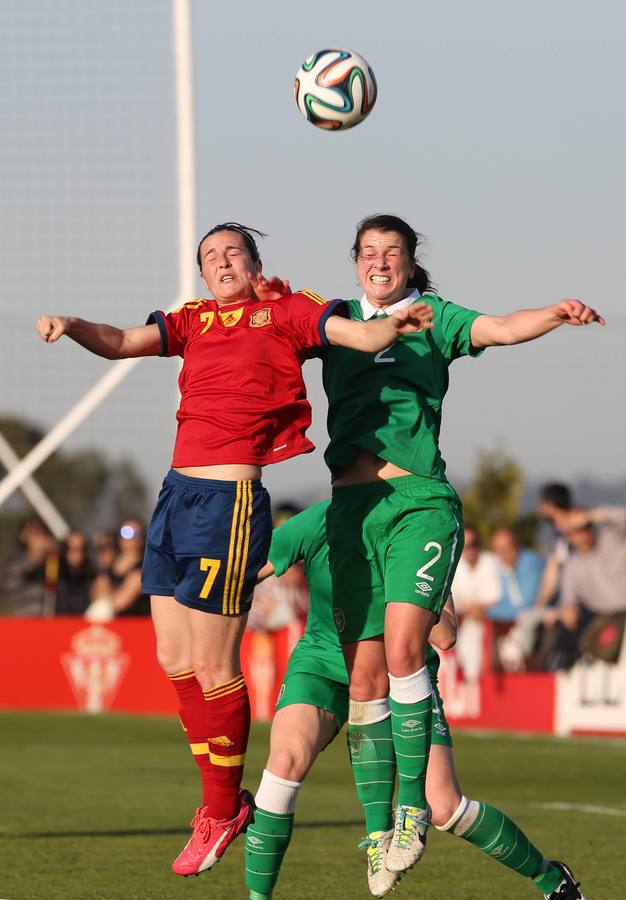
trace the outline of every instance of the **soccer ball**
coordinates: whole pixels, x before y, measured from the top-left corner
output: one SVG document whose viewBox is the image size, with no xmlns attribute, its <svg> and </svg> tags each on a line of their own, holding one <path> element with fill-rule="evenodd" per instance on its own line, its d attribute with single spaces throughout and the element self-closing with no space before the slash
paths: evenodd
<svg viewBox="0 0 626 900">
<path fill-rule="evenodd" d="M 294 85 L 295 98 L 301 113 L 306 119 L 317 127 L 329 130 L 345 130 L 358 124 L 369 114 L 375 103 L 377 95 L 377 86 L 374 74 L 368 63 L 358 54 L 342 49 L 326 49 L 310 55 L 297 72 Z"/>
</svg>

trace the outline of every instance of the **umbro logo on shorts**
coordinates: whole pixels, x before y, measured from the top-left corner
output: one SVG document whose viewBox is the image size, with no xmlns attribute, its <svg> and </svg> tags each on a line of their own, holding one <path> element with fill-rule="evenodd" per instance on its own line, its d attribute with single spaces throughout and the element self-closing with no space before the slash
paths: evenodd
<svg viewBox="0 0 626 900">
<path fill-rule="evenodd" d="M 433 588 L 429 583 L 425 582 L 416 582 L 416 592 L 421 594 L 426 595 L 431 592 L 432 592 Z"/>
</svg>

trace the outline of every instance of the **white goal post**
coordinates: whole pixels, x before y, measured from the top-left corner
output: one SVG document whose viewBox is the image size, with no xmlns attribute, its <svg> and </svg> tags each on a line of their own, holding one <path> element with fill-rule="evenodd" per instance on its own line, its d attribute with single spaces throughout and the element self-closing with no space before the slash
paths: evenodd
<svg viewBox="0 0 626 900">
<path fill-rule="evenodd" d="M 195 241 L 196 221 L 195 198 L 195 136 L 194 132 L 191 17 L 190 0 L 172 0 L 175 90 L 177 196 L 178 246 L 178 298 L 168 309 L 176 308 L 193 296 L 195 285 L 195 264 L 192 251 Z M 114 363 L 105 374 L 66 414 L 24 458 L 7 466 L 7 473 L 0 483 L 0 507 L 19 488 L 23 486 L 33 473 L 60 445 L 104 400 L 142 359 L 123 359 Z"/>
</svg>

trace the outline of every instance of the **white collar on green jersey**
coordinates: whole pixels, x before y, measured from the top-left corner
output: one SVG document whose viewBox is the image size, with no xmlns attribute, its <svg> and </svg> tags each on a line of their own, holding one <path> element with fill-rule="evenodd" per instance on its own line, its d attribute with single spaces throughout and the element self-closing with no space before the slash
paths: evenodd
<svg viewBox="0 0 626 900">
<path fill-rule="evenodd" d="M 415 289 L 406 297 L 389 306 L 382 309 L 378 307 L 374 307 L 368 300 L 365 294 L 361 298 L 360 302 L 363 314 L 364 322 L 370 319 L 382 312 L 386 315 L 391 315 L 397 310 L 405 308 L 416 300 L 421 296 L 419 290 Z"/>
</svg>

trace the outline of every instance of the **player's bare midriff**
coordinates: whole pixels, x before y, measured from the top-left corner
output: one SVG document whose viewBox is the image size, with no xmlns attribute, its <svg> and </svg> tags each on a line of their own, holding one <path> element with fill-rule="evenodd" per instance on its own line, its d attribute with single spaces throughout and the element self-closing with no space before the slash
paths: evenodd
<svg viewBox="0 0 626 900">
<path fill-rule="evenodd" d="M 346 486 L 373 482 L 413 474 L 408 471 L 394 464 L 389 462 L 366 450 L 359 450 L 351 463 L 342 469 L 338 476 L 333 481 L 334 486 Z"/>
<path fill-rule="evenodd" d="M 262 468 L 256 465 L 242 464 L 230 464 L 228 465 L 202 466 L 182 467 L 173 469 L 180 474 L 189 477 L 229 481 L 260 480 Z"/>
</svg>

